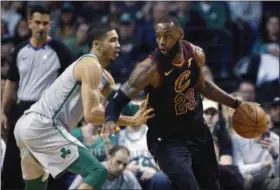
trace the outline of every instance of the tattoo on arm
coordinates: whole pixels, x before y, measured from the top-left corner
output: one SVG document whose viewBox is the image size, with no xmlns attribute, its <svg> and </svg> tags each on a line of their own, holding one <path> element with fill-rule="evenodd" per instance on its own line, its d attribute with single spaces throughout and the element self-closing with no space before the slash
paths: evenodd
<svg viewBox="0 0 280 190">
<path fill-rule="evenodd" d="M 134 99 L 146 86 L 150 84 L 152 74 L 156 71 L 155 70 L 152 64 L 152 60 L 148 59 L 146 59 L 146 60 L 138 64 L 130 76 L 128 81 L 122 86 L 122 90 L 130 99 Z"/>
<path fill-rule="evenodd" d="M 236 99 L 234 98 L 230 95 L 224 91 L 212 82 L 207 80 L 205 80 L 203 85 L 202 86 L 201 91 L 202 95 L 203 95 L 207 98 L 217 102 L 224 105 L 234 108 L 236 108 Z"/>
</svg>

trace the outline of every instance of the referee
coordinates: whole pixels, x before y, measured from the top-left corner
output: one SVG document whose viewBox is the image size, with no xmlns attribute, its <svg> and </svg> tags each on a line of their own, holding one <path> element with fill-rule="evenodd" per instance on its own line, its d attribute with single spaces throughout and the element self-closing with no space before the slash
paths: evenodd
<svg viewBox="0 0 280 190">
<path fill-rule="evenodd" d="M 27 41 L 23 42 L 17 46 L 12 56 L 12 60 L 4 88 L 2 103 L 1 124 L 4 129 L 7 129 L 8 136 L 6 154 L 4 160 L 2 174 L 2 189 L 24 189 L 24 183 L 22 178 L 20 160 L 20 153 L 17 147 L 13 133 L 15 124 L 24 111 L 28 109 L 34 103 L 39 99 L 45 89 L 49 87 L 59 75 L 69 65 L 74 61 L 74 56 L 66 46 L 48 36 L 48 33 L 50 29 L 50 12 L 42 7 L 33 7 L 30 12 L 28 23 L 32 33 L 31 38 Z M 58 179 L 60 181 L 50 180 L 49 188 L 54 189 L 61 189 L 63 181 Z"/>
</svg>

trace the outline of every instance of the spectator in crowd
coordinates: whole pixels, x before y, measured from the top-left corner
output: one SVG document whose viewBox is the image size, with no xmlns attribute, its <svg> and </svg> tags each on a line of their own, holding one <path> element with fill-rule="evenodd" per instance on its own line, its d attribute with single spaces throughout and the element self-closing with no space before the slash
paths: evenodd
<svg viewBox="0 0 280 190">
<path fill-rule="evenodd" d="M 28 40 L 30 38 L 31 34 L 30 30 L 28 26 L 27 20 L 23 19 L 21 19 L 18 23 L 16 27 L 16 29 L 13 41 L 14 41 L 14 44 L 19 44 L 24 41 Z"/>
<path fill-rule="evenodd" d="M 97 3 L 93 1 L 88 1 L 83 4 L 83 6 L 78 10 L 77 17 L 77 21 L 80 23 L 85 23 L 100 22 L 102 17 L 110 13 L 107 11 L 109 11 L 108 2 L 101 2 L 101 1 Z"/>
<path fill-rule="evenodd" d="M 27 9 L 26 4 L 27 6 L 27 2 L 21 1 L 13 1 L 11 5 L 11 9 L 13 10 L 22 16 L 22 18 L 26 18 L 27 16 L 27 11 L 26 11 Z"/>
<path fill-rule="evenodd" d="M 272 124 L 273 128 L 270 130 L 274 132 L 279 136 L 280 136 L 280 97 L 275 97 L 273 101 L 270 106 L 269 111 L 270 117 L 271 115 Z"/>
<path fill-rule="evenodd" d="M 220 183 L 221 189 L 243 189 L 243 178 L 240 173 L 238 168 L 232 164 L 232 144 L 231 139 L 228 132 L 222 119 L 222 115 L 219 111 L 219 107 L 218 103 L 212 101 L 204 98 L 203 103 L 203 116 L 212 134 L 214 142 L 214 146 L 217 159 L 220 166 Z M 231 179 L 230 181 L 227 179 Z"/>
<path fill-rule="evenodd" d="M 242 1 L 228 1 L 227 3 L 229 6 L 231 18 L 233 21 L 237 22 L 240 20 L 249 24 L 251 28 L 254 32 L 254 34 L 257 34 L 259 29 L 259 27 L 262 17 L 262 2 Z"/>
<path fill-rule="evenodd" d="M 155 34 L 154 29 L 154 22 L 160 18 L 164 16 L 167 16 L 169 12 L 169 2 L 147 2 L 143 7 L 144 19 L 143 23 L 137 29 L 137 39 L 139 40 L 140 44 L 139 43 L 140 51 L 142 52 L 138 58 L 139 61 L 145 59 L 148 55 L 156 46 Z"/>
<path fill-rule="evenodd" d="M 182 27 L 186 30 L 185 34 L 187 34 L 185 37 L 185 38 L 190 40 L 196 36 L 193 35 L 197 34 L 197 29 L 199 29 L 204 28 L 206 23 L 205 22 L 202 18 L 200 14 L 193 8 L 195 3 L 191 1 L 181 1 L 177 2 L 173 2 L 175 3 L 176 9 L 171 12 L 171 14 L 172 14 L 178 18 Z"/>
<path fill-rule="evenodd" d="M 121 46 L 120 52 L 120 56 L 114 63 L 109 66 L 109 69 L 112 75 L 117 83 L 122 83 L 126 81 L 134 67 L 137 59 L 138 53 L 138 45 L 139 43 L 137 37 L 136 39 L 134 35 L 135 29 L 135 21 L 131 14 L 126 12 L 125 12 L 121 14 L 119 21 L 119 39 Z"/>
<path fill-rule="evenodd" d="M 1 37 L 2 39 L 5 38 L 9 37 L 8 24 L 3 20 L 1 20 Z"/>
<path fill-rule="evenodd" d="M 3 91 L 4 87 L 7 77 L 10 64 L 10 61 L 8 57 L 1 56 L 1 101 L 2 99 Z"/>
<path fill-rule="evenodd" d="M 30 13 L 28 23 L 32 33 L 32 35 L 30 39 L 18 45 L 13 53 L 10 67 L 5 84 L 2 102 L 1 123 L 3 128 L 8 130 L 8 134 L 7 149 L 2 173 L 3 189 L 23 189 L 24 187 L 21 171 L 20 160 L 20 153 L 15 141 L 14 135 L 13 133 L 15 125 L 18 119 L 31 105 L 37 101 L 45 89 L 49 87 L 52 83 L 63 70 L 75 60 L 69 49 L 60 42 L 50 38 L 48 34 L 50 27 L 50 20 L 49 11 L 40 7 L 34 7 Z M 50 188 L 63 188 L 59 185 L 63 184 L 58 181 L 52 184 L 50 180 Z M 15 103 L 14 95 L 18 96 Z"/>
<path fill-rule="evenodd" d="M 139 190 L 142 189 L 136 178 L 133 174 L 133 173 L 126 169 L 127 166 L 130 160 L 130 153 L 128 149 L 126 147 L 117 145 L 117 146 L 112 147 L 109 151 L 109 156 L 107 161 L 103 162 L 103 164 L 108 171 L 109 176 L 108 177 L 108 178 L 104 184 L 101 189 L 135 189 Z M 74 181 L 69 188 L 70 189 L 75 189 L 82 181 L 82 179 L 79 175 Z"/>
<path fill-rule="evenodd" d="M 279 25 L 279 17 L 277 14 L 273 13 L 267 13 L 264 17 L 260 27 L 261 32 L 259 38 L 255 44 L 252 50 L 252 53 L 255 54 L 266 53 L 270 54 L 279 58 L 279 42 L 280 38 Z"/>
<path fill-rule="evenodd" d="M 251 102 L 255 102 L 256 95 L 255 86 L 250 80 L 243 80 L 239 85 L 239 90 L 238 90 L 240 94 L 245 101 Z"/>
<path fill-rule="evenodd" d="M 55 33 L 55 37 L 64 43 L 67 40 L 74 38 L 75 34 L 75 29 L 74 25 L 75 23 L 74 8 L 72 4 L 68 2 L 64 2 L 61 8 L 61 12 L 59 26 L 56 30 Z"/>
<path fill-rule="evenodd" d="M 11 8 L 11 1 L 1 1 L 1 20 L 5 21 L 7 23 L 8 27 L 9 34 L 12 36 L 14 35 L 16 26 L 20 19 L 21 19 L 21 15 L 16 12 L 12 9 Z"/>
<path fill-rule="evenodd" d="M 233 160 L 234 164 L 238 166 L 244 178 L 245 182 L 245 187 L 254 189 L 279 189 L 279 136 L 272 132 L 268 130 L 260 136 L 253 139 L 246 139 L 242 137 L 241 138 L 238 134 L 234 134 L 232 139 L 233 145 Z"/>
<path fill-rule="evenodd" d="M 74 54 L 77 58 L 89 52 L 89 47 L 87 43 L 86 34 L 89 27 L 88 24 L 84 23 L 80 23 L 82 24 L 78 24 L 75 34 L 76 35 L 72 38 L 66 39 L 64 42 L 64 43 Z"/>
<path fill-rule="evenodd" d="M 228 19 L 228 10 L 226 6 L 227 5 L 222 2 L 216 2 L 204 1 L 200 1 L 202 2 L 197 2 L 194 8 L 195 10 L 199 12 L 199 13 L 206 23 L 206 27 L 209 29 L 220 29 L 225 28 L 230 19 L 229 17 Z"/>
<path fill-rule="evenodd" d="M 11 55 L 15 48 L 15 46 L 13 42 L 13 38 L 10 36 L 6 38 L 2 38 L 1 41 L 1 56 L 4 56 L 9 57 Z"/>
<path fill-rule="evenodd" d="M 89 123 L 85 124 L 81 127 L 76 128 L 70 132 L 75 137 L 87 147 L 97 159 L 98 161 L 102 162 L 106 160 L 107 158 L 106 149 L 106 145 L 108 144 L 112 145 L 116 145 L 118 144 L 117 139 L 117 135 L 112 136 L 111 134 L 108 138 L 102 137 L 100 135 L 100 131 L 101 127 L 99 126 L 93 126 L 92 124 Z"/>
<path fill-rule="evenodd" d="M 130 171 L 126 170 L 126 168 L 130 160 L 130 153 L 128 149 L 126 147 L 122 146 L 114 146 L 109 152 L 109 157 L 107 162 L 104 162 L 104 166 L 107 168 L 109 175 L 108 179 L 103 186 L 102 189 L 142 189 L 136 178 L 134 176 Z"/>
</svg>

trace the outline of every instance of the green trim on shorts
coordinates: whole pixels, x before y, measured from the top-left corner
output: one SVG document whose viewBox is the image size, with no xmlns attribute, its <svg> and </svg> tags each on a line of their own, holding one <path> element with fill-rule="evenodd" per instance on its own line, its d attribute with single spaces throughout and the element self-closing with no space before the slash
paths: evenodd
<svg viewBox="0 0 280 190">
<path fill-rule="evenodd" d="M 58 110 L 57 110 L 52 118 L 53 124 L 52 126 L 57 130 L 58 130 L 62 137 L 66 139 L 66 140 L 72 144 L 76 145 L 76 146 L 80 147 L 80 145 L 68 139 L 59 128 L 58 129 L 55 119 L 56 121 L 56 118 L 61 110 L 62 110 L 63 107 L 71 97 L 73 94 L 73 93 L 79 85 L 80 84 L 76 83 L 75 84 L 72 88 L 70 92 L 68 94 L 64 101 L 62 103 Z"/>
</svg>

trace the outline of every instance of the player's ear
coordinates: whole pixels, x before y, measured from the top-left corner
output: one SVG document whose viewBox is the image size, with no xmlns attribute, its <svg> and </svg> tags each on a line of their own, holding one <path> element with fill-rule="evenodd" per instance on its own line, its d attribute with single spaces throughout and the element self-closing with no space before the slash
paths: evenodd
<svg viewBox="0 0 280 190">
<path fill-rule="evenodd" d="M 96 40 L 93 41 L 93 46 L 98 50 L 100 50 L 101 46 L 101 45 L 100 41 Z"/>
</svg>

